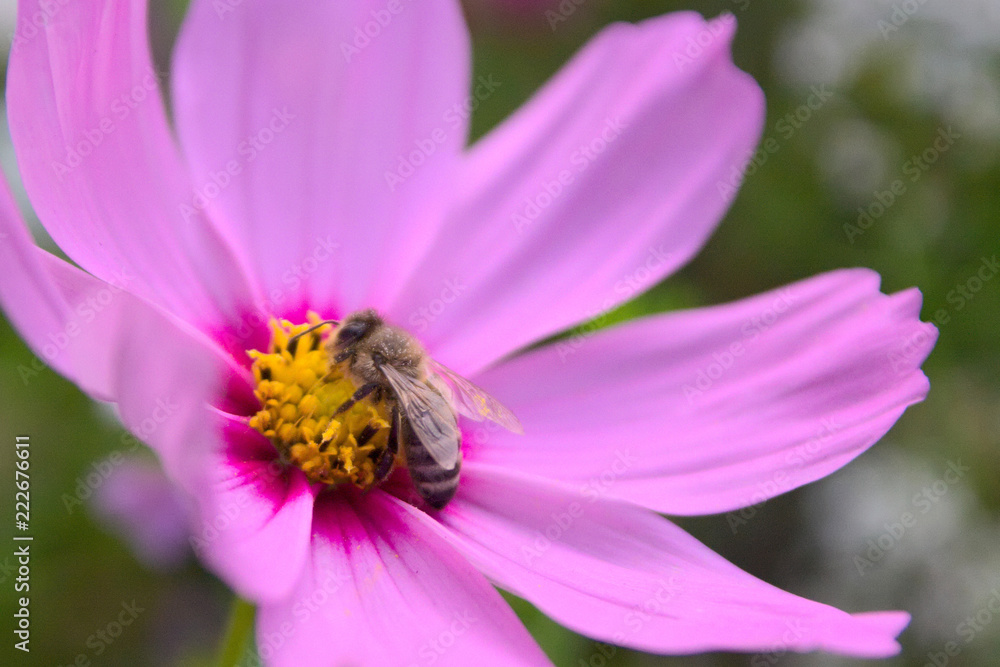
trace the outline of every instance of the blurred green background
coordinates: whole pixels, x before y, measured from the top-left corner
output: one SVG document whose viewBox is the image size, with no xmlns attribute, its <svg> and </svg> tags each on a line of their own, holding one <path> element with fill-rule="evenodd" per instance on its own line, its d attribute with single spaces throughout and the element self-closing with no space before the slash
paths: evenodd
<svg viewBox="0 0 1000 667">
<path fill-rule="evenodd" d="M 868 0 L 577 0 L 543 6 L 529 1 L 467 0 L 477 73 L 491 74 L 504 85 L 475 111 L 474 134 L 480 136 L 514 110 L 593 34 L 612 20 L 634 21 L 673 10 L 694 9 L 708 16 L 732 11 L 740 21 L 734 57 L 765 89 L 769 112 L 765 133 L 779 148 L 746 180 L 738 199 L 704 252 L 678 275 L 617 312 L 615 317 L 724 302 L 838 267 L 867 266 L 881 273 L 886 293 L 917 285 L 924 293 L 924 318 L 940 325 L 940 341 L 924 368 L 933 386 L 927 402 L 911 408 L 879 445 L 843 470 L 822 481 L 768 502 L 743 524 L 721 515 L 679 522 L 737 565 L 785 589 L 851 610 L 906 609 L 915 619 L 901 638 L 903 654 L 884 665 L 940 664 L 946 643 L 956 641 L 962 650 L 948 665 L 1000 665 L 1000 618 L 990 617 L 967 643 L 959 625 L 982 610 L 1000 587 L 1000 345 L 1000 280 L 985 281 L 971 299 L 958 295 L 983 262 L 1000 253 L 1000 5 L 992 0 L 929 3 Z M 46 368 L 24 379 L 33 356 L 6 323 L 0 322 L 0 462 L 3 479 L 13 479 L 14 435 L 30 434 L 32 445 L 32 651 L 28 662 L 11 650 L 12 557 L 0 555 L 0 601 L 4 628 L 0 664 L 69 665 L 82 653 L 96 665 L 199 665 L 212 656 L 230 600 L 226 588 L 183 553 L 136 554 L 115 532 L 114 522 L 88 502 L 67 508 L 65 498 L 103 466 L 127 470 L 108 457 L 125 448 L 112 414 Z M 831 665 L 864 663 L 825 655 L 714 655 L 668 658 L 607 649 L 558 627 L 524 602 L 512 602 L 556 665 Z M 915 503 L 914 496 L 942 477 L 951 462 L 970 467 L 888 551 L 859 572 L 856 559 Z M 155 52 L 164 69 L 186 2 L 152 2 Z M 864 231 L 857 227 L 859 207 L 867 208 L 897 179 L 905 179 L 906 192 Z M 918 175 L 904 166 L 950 128 L 959 139 Z M 97 633 L 118 616 L 124 602 L 143 609 L 120 636 L 107 644 Z M 8 543 L 15 513 L 5 492 L 0 539 Z M 834 93 L 818 110 L 806 108 L 815 85 Z M 9 47 L 14 1 L 0 3 Z M 0 151 L 6 173 L 14 174 L 8 140 Z"/>
</svg>

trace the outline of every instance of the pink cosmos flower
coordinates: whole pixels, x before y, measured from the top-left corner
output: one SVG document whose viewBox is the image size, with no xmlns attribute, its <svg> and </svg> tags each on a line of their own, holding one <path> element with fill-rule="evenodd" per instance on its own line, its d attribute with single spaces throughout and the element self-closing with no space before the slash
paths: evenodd
<svg viewBox="0 0 1000 667">
<path fill-rule="evenodd" d="M 6 190 L 2 198 L 0 299 L 10 319 L 41 358 L 97 399 L 115 402 L 126 426 L 150 444 L 201 509 L 193 541 L 202 558 L 239 593 L 258 604 L 258 646 L 271 665 L 548 664 L 545 657 L 492 585 L 522 596 L 563 625 L 590 637 L 650 652 L 821 650 L 871 658 L 893 654 L 908 616 L 902 612 L 851 614 L 783 592 L 737 569 L 660 516 L 726 512 L 760 502 L 833 472 L 871 446 L 929 387 L 920 367 L 937 334 L 920 320 L 917 290 L 886 296 L 871 270 L 835 271 L 729 305 L 657 315 L 557 344 L 523 350 L 633 296 L 684 265 L 703 244 L 729 204 L 731 173 L 743 167 L 763 128 L 763 99 L 757 84 L 730 62 L 731 16 L 708 23 L 688 12 L 604 30 L 519 112 L 471 148 L 466 147 L 470 46 L 458 2 L 226 2 L 194 0 L 176 48 L 170 77 L 174 138 L 149 52 L 144 0 L 106 0 L 44 8 L 39 0 L 22 0 L 7 83 L 10 124 L 21 174 L 38 216 L 74 266 L 34 247 Z M 524 422 L 524 437 L 463 420 L 463 474 L 456 498 L 439 513 L 414 500 L 402 468 L 377 488 L 357 489 L 370 457 L 352 419 L 381 424 L 378 406 L 364 405 L 342 425 L 307 422 L 336 386 L 313 381 L 322 350 L 286 350 L 288 332 L 302 330 L 310 315 L 338 317 L 369 306 L 419 338 L 430 354 L 499 397 Z M 321 452 L 315 445 L 335 431 L 338 445 Z M 326 485 L 327 472 L 356 482 Z"/>
</svg>

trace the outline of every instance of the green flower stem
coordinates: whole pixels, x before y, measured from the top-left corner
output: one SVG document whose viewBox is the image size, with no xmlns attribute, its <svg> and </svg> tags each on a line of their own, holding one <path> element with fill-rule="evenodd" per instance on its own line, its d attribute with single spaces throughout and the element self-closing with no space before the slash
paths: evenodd
<svg viewBox="0 0 1000 667">
<path fill-rule="evenodd" d="M 220 646 L 217 663 L 218 667 L 232 667 L 238 663 L 252 638 L 255 618 L 255 607 L 250 603 L 237 597 L 235 597 L 232 605 L 225 635 Z"/>
</svg>

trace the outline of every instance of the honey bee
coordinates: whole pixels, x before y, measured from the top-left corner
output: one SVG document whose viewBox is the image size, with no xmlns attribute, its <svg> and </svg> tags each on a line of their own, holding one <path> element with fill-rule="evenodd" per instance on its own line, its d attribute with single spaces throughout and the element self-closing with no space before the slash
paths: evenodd
<svg viewBox="0 0 1000 667">
<path fill-rule="evenodd" d="M 392 414 L 388 448 L 376 464 L 375 481 L 383 481 L 391 471 L 393 462 L 400 448 L 404 453 L 408 470 L 418 493 L 431 507 L 442 510 L 457 492 L 461 462 L 461 433 L 457 424 L 458 413 L 478 421 L 488 419 L 517 434 L 523 434 L 523 429 L 516 416 L 496 399 L 477 386 L 430 358 L 419 342 L 402 329 L 388 324 L 372 309 L 352 313 L 342 321 L 331 320 L 318 324 L 294 338 L 327 324 L 337 327 L 325 345 L 332 366 L 341 365 L 357 388 L 353 395 L 337 409 L 336 414 L 342 413 L 369 396 L 390 406 Z"/>
</svg>

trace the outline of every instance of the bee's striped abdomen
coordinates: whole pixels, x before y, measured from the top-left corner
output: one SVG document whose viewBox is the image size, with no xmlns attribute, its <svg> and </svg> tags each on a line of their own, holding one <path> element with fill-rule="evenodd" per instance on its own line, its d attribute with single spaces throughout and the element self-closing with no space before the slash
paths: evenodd
<svg viewBox="0 0 1000 667">
<path fill-rule="evenodd" d="M 442 509 L 454 496 L 458 487 L 461 464 L 460 456 L 453 469 L 447 470 L 436 462 L 413 432 L 405 418 L 402 418 L 399 432 L 406 454 L 407 465 L 412 481 L 420 496 L 435 509 Z"/>
</svg>

